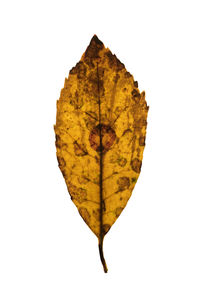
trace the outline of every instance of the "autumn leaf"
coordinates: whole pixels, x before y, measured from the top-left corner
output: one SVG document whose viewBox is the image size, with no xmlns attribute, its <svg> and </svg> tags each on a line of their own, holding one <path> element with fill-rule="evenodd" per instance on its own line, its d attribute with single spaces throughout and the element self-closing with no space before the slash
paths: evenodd
<svg viewBox="0 0 200 300">
<path fill-rule="evenodd" d="M 105 273 L 107 268 L 103 253 L 103 241 L 104 237 L 124 209 L 140 174 L 145 143 L 148 107 L 145 98 L 145 92 L 140 93 L 137 82 L 118 59 L 95 35 L 92 39 L 81 59 L 71 70 L 62 90 L 57 105 L 57 116 L 55 128 L 57 155 L 59 166 L 66 182 L 69 193 L 81 216 L 85 222 L 97 237 L 99 242 L 99 252 Z"/>
</svg>

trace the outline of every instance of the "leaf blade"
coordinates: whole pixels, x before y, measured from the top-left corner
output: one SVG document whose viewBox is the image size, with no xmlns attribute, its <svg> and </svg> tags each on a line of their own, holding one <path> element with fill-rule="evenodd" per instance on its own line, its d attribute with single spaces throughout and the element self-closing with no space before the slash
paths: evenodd
<svg viewBox="0 0 200 300">
<path fill-rule="evenodd" d="M 99 239 L 99 254 L 106 273 L 107 268 L 103 254 L 103 241 L 104 237 L 126 206 L 140 173 L 145 142 L 148 109 L 145 99 L 145 92 L 140 94 L 137 83 L 116 56 L 111 53 L 95 35 L 80 61 L 70 72 L 57 104 L 57 117 L 55 127 L 57 154 L 59 165 L 65 179 L 70 195 L 80 214 L 86 223 Z"/>
</svg>

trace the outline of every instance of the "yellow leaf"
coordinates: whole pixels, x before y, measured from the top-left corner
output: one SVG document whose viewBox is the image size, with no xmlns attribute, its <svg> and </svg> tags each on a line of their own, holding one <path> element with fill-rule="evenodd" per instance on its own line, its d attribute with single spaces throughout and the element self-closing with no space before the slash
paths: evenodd
<svg viewBox="0 0 200 300">
<path fill-rule="evenodd" d="M 99 240 L 99 248 L 100 256 L 105 272 L 107 272 L 107 268 L 103 253 L 103 241 L 104 237 L 121 213 L 130 197 L 139 175 L 141 168 L 145 141 L 148 109 L 144 92 L 139 93 L 138 84 L 117 57 L 111 53 L 95 35 L 92 39 L 81 59 L 71 70 L 60 95 L 57 105 L 57 116 L 55 128 L 57 155 L 59 166 L 66 182 L 69 193 L 81 216 Z"/>
</svg>

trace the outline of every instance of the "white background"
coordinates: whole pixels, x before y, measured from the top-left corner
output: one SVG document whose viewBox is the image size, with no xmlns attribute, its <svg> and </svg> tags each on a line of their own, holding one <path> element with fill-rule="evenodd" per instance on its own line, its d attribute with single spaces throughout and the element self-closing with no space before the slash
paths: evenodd
<svg viewBox="0 0 200 300">
<path fill-rule="evenodd" d="M 89 299 L 182 300 L 200 300 L 200 201 L 199 182 L 200 158 L 199 130 L 200 98 L 199 86 L 200 80 L 199 1 L 133 1 L 88 1 L 41 1 L 5 1 L 0 3 L 0 28 L 1 32 L 0 61 L 0 171 L 1 175 L 0 202 L 0 300 L 40 300 Z M 109 271 L 104 275 L 98 252 L 97 239 L 82 220 L 70 199 L 61 173 L 57 165 L 53 125 L 56 117 L 56 103 L 68 72 L 79 60 L 94 34 L 98 35 L 99 39 L 116 54 L 138 81 L 140 90 L 145 90 L 149 109 L 146 145 L 141 174 L 128 205 L 105 238 L 104 251 Z"/>
</svg>

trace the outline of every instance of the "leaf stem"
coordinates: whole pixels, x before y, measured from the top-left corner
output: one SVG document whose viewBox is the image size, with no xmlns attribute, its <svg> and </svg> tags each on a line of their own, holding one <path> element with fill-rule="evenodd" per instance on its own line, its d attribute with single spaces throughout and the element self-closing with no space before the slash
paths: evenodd
<svg viewBox="0 0 200 300">
<path fill-rule="evenodd" d="M 99 251 L 100 257 L 103 267 L 105 273 L 109 272 L 108 271 L 108 270 L 104 256 L 103 251 L 103 239 L 99 239 Z"/>
</svg>

